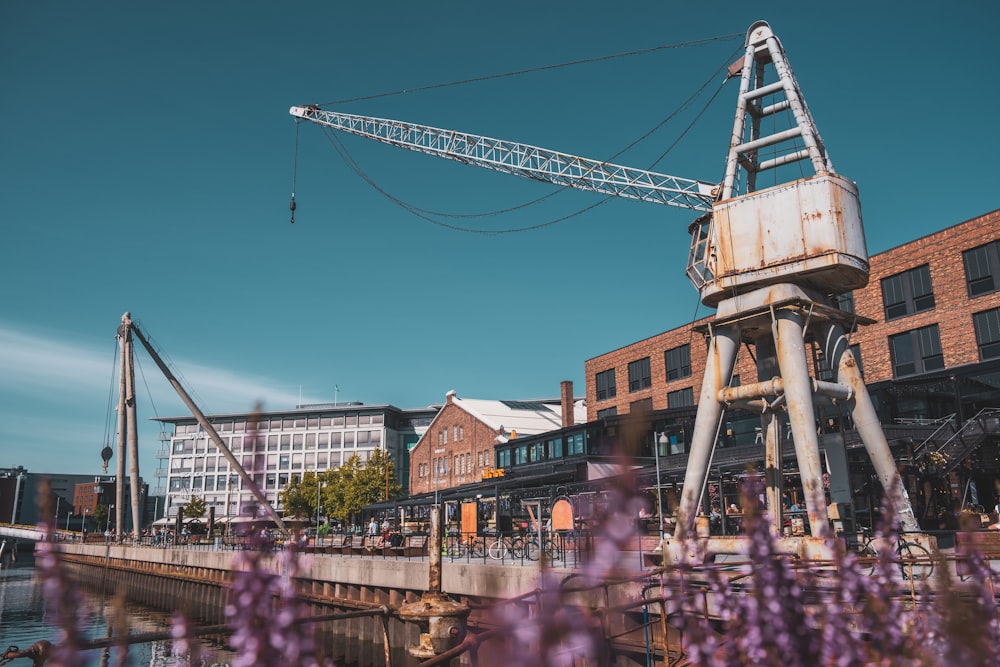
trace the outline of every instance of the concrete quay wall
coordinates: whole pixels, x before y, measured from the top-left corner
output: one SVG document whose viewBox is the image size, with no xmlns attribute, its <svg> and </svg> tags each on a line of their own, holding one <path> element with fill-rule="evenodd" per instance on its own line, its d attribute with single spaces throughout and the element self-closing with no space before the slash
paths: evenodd
<svg viewBox="0 0 1000 667">
<path fill-rule="evenodd" d="M 424 558 L 384 558 L 377 556 L 299 555 L 297 578 L 301 594 L 312 601 L 360 607 L 384 605 L 394 609 L 404 602 L 417 601 L 427 589 L 430 577 L 428 560 Z M 179 582 L 194 582 L 223 588 L 229 584 L 242 552 L 211 548 L 163 548 L 105 544 L 62 543 L 61 550 L 67 564 L 101 569 L 110 586 L 124 581 L 128 572 Z M 482 561 L 451 561 L 445 557 L 442 563 L 442 591 L 460 600 L 472 600 L 479 606 L 529 595 L 540 587 L 542 568 L 538 562 L 496 564 Z M 604 607 L 636 598 L 640 585 L 625 583 L 574 595 L 574 601 L 585 606 Z M 547 580 L 559 582 L 576 579 L 580 572 L 576 569 L 546 567 Z M 280 574 L 281 561 L 276 554 L 261 554 L 260 566 Z M 95 581 L 96 570 L 88 573 L 88 581 Z"/>
<path fill-rule="evenodd" d="M 301 555 L 297 562 L 296 587 L 300 598 L 315 616 L 339 612 L 364 612 L 367 616 L 320 626 L 332 645 L 345 647 L 338 659 L 350 664 L 386 664 L 379 654 L 391 649 L 393 664 L 405 664 L 405 647 L 420 643 L 420 629 L 416 624 L 403 621 L 396 612 L 402 605 L 421 601 L 430 581 L 428 558 L 385 558 L 378 556 Z M 119 591 L 132 600 L 162 609 L 179 609 L 200 622 L 211 625 L 225 623 L 223 612 L 240 557 L 250 553 L 203 547 L 163 548 L 105 544 L 61 543 L 62 563 L 73 579 L 111 595 Z M 470 607 L 469 623 L 483 631 L 497 626 L 492 609 L 502 601 L 512 601 L 518 610 L 513 616 L 527 620 L 554 612 L 548 599 L 543 610 L 536 593 L 540 588 L 543 571 L 539 562 L 494 563 L 487 561 L 454 561 L 444 558 L 441 566 L 442 592 Z M 644 655 L 628 635 L 643 636 L 639 624 L 642 614 L 636 602 L 644 597 L 636 568 L 609 577 L 617 581 L 581 590 L 581 569 L 545 567 L 544 574 L 549 587 L 562 586 L 563 602 L 595 610 L 601 619 L 609 649 L 617 655 L 612 664 L 634 667 Z M 283 564 L 279 554 L 260 553 L 258 566 L 280 575 Z M 664 640 L 645 634 L 657 654 L 664 655 Z M 655 604 L 647 608 L 654 616 L 658 610 Z"/>
</svg>

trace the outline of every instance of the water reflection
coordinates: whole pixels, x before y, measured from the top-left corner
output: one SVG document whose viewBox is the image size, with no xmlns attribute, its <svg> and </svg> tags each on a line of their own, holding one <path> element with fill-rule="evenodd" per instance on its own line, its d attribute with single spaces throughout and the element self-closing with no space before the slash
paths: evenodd
<svg viewBox="0 0 1000 667">
<path fill-rule="evenodd" d="M 45 608 L 43 583 L 35 571 L 33 559 L 21 553 L 17 565 L 0 567 L 0 651 L 12 645 L 24 650 L 39 640 L 58 641 L 60 631 L 50 620 Z M 131 602 L 115 600 L 81 589 L 84 602 L 78 613 L 82 634 L 89 639 L 107 638 L 115 613 L 122 613 L 130 634 L 165 631 L 169 629 L 170 619 L 168 613 Z M 186 656 L 173 655 L 171 641 L 163 640 L 104 650 L 98 649 L 84 653 L 82 665 L 148 665 L 152 667 L 180 667 L 192 664 Z M 233 655 L 219 639 L 202 638 L 202 646 L 207 652 L 203 660 L 196 660 L 193 664 L 222 665 L 231 664 Z M 25 658 L 11 664 L 30 664 Z"/>
</svg>

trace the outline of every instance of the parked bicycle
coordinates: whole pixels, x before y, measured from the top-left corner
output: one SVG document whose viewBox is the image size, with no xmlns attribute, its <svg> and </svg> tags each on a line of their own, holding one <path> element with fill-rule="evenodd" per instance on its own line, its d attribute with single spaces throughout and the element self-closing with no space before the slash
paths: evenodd
<svg viewBox="0 0 1000 667">
<path fill-rule="evenodd" d="M 487 552 L 490 558 L 497 560 L 515 559 L 520 557 L 519 551 L 522 547 L 522 543 L 519 541 L 515 547 L 515 540 L 506 536 L 499 536 L 488 543 Z M 521 538 L 516 538 L 517 541 Z"/>
<path fill-rule="evenodd" d="M 904 534 L 900 533 L 896 538 L 895 545 L 895 556 L 894 560 L 900 569 L 903 579 L 917 581 L 929 579 L 932 574 L 934 567 L 934 561 L 929 551 L 918 543 L 906 540 Z M 862 528 L 861 533 L 862 538 L 858 548 L 858 555 L 864 559 L 869 574 L 873 574 L 878 566 L 879 558 L 879 553 L 878 549 L 880 540 L 876 539 L 871 528 Z"/>
<path fill-rule="evenodd" d="M 464 536 L 450 536 L 445 540 L 443 555 L 446 555 L 453 559 L 459 559 L 468 557 L 477 558 L 485 557 L 487 549 L 485 541 L 482 537 Z"/>
</svg>

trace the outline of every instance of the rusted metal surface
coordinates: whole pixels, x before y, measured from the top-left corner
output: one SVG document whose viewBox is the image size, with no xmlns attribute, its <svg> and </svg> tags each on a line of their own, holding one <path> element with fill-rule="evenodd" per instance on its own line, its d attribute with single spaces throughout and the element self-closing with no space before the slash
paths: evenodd
<svg viewBox="0 0 1000 667">
<path fill-rule="evenodd" d="M 856 429 L 860 436 L 878 477 L 894 508 L 895 513 L 904 531 L 916 533 L 921 531 L 913 511 L 908 495 L 889 447 L 879 419 L 856 361 L 851 351 L 843 328 L 838 322 L 827 322 L 820 329 L 822 345 L 831 368 L 836 369 L 838 383 L 851 389 L 852 397 L 847 403 Z"/>
<path fill-rule="evenodd" d="M 470 611 L 468 605 L 457 601 L 442 592 L 442 564 L 441 553 L 442 549 L 440 507 L 436 505 L 431 508 L 430 523 L 429 582 L 428 589 L 418 601 L 401 605 L 398 611 L 399 619 L 417 624 L 420 628 L 419 643 L 408 647 L 408 652 L 416 658 L 425 659 L 441 654 L 453 648 L 464 640 L 467 632 L 467 621 Z"/>
<path fill-rule="evenodd" d="M 863 287 L 869 282 L 869 267 L 857 189 L 853 182 L 836 174 L 823 174 L 718 203 L 714 208 L 708 243 L 714 263 L 708 264 L 714 277 L 701 288 L 702 301 L 711 307 L 734 294 L 770 284 L 792 282 L 814 287 L 826 293 L 839 293 Z"/>
<path fill-rule="evenodd" d="M 15 646 L 9 646 L 4 653 L 0 654 L 0 665 L 4 665 L 16 659 L 23 658 L 27 658 L 31 660 L 33 666 L 38 667 L 44 665 L 51 651 L 52 645 L 48 640 L 39 640 L 27 649 L 22 650 Z"/>
<path fill-rule="evenodd" d="M 708 352 L 703 383 L 698 405 L 690 452 L 678 512 L 677 537 L 695 536 L 695 524 L 715 445 L 722 413 L 722 406 L 717 399 L 718 392 L 730 383 L 740 342 L 740 332 L 737 326 L 724 326 L 714 329 Z"/>
</svg>

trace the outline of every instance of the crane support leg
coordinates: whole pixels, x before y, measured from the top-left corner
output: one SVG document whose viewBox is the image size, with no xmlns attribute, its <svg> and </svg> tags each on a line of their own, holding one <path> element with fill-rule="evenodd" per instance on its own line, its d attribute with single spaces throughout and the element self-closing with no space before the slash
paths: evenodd
<svg viewBox="0 0 1000 667">
<path fill-rule="evenodd" d="M 851 387 L 854 393 L 849 405 L 854 424 L 863 442 L 876 473 L 904 531 L 909 532 L 919 532 L 920 528 L 915 518 L 909 498 L 890 450 L 856 360 L 849 347 L 843 327 L 838 322 L 827 322 L 822 328 L 824 352 L 832 367 L 837 370 L 838 383 Z"/>
<path fill-rule="evenodd" d="M 695 533 L 695 522 L 714 450 L 723 407 L 718 398 L 720 391 L 730 383 L 740 343 L 740 333 L 737 326 L 731 325 L 713 329 L 710 341 L 704 378 L 698 405 L 690 452 L 678 512 L 678 537 L 693 537 Z"/>
<path fill-rule="evenodd" d="M 761 417 L 761 431 L 763 435 L 765 450 L 765 469 L 764 474 L 766 507 L 771 508 L 770 518 L 773 535 L 781 534 L 783 525 L 782 507 L 783 487 L 782 465 L 783 461 L 782 436 L 782 422 L 778 417 L 774 408 L 769 406 L 763 410 Z M 758 337 L 754 342 L 758 381 L 765 382 L 779 375 L 777 360 L 773 337 L 769 334 Z"/>
<path fill-rule="evenodd" d="M 801 312 L 797 309 L 783 309 L 773 312 L 776 347 L 797 461 L 806 502 L 811 534 L 815 537 L 827 537 L 829 533 L 828 515 L 822 480 L 822 472 L 816 428 L 811 379 L 805 352 L 804 334 Z"/>
</svg>

